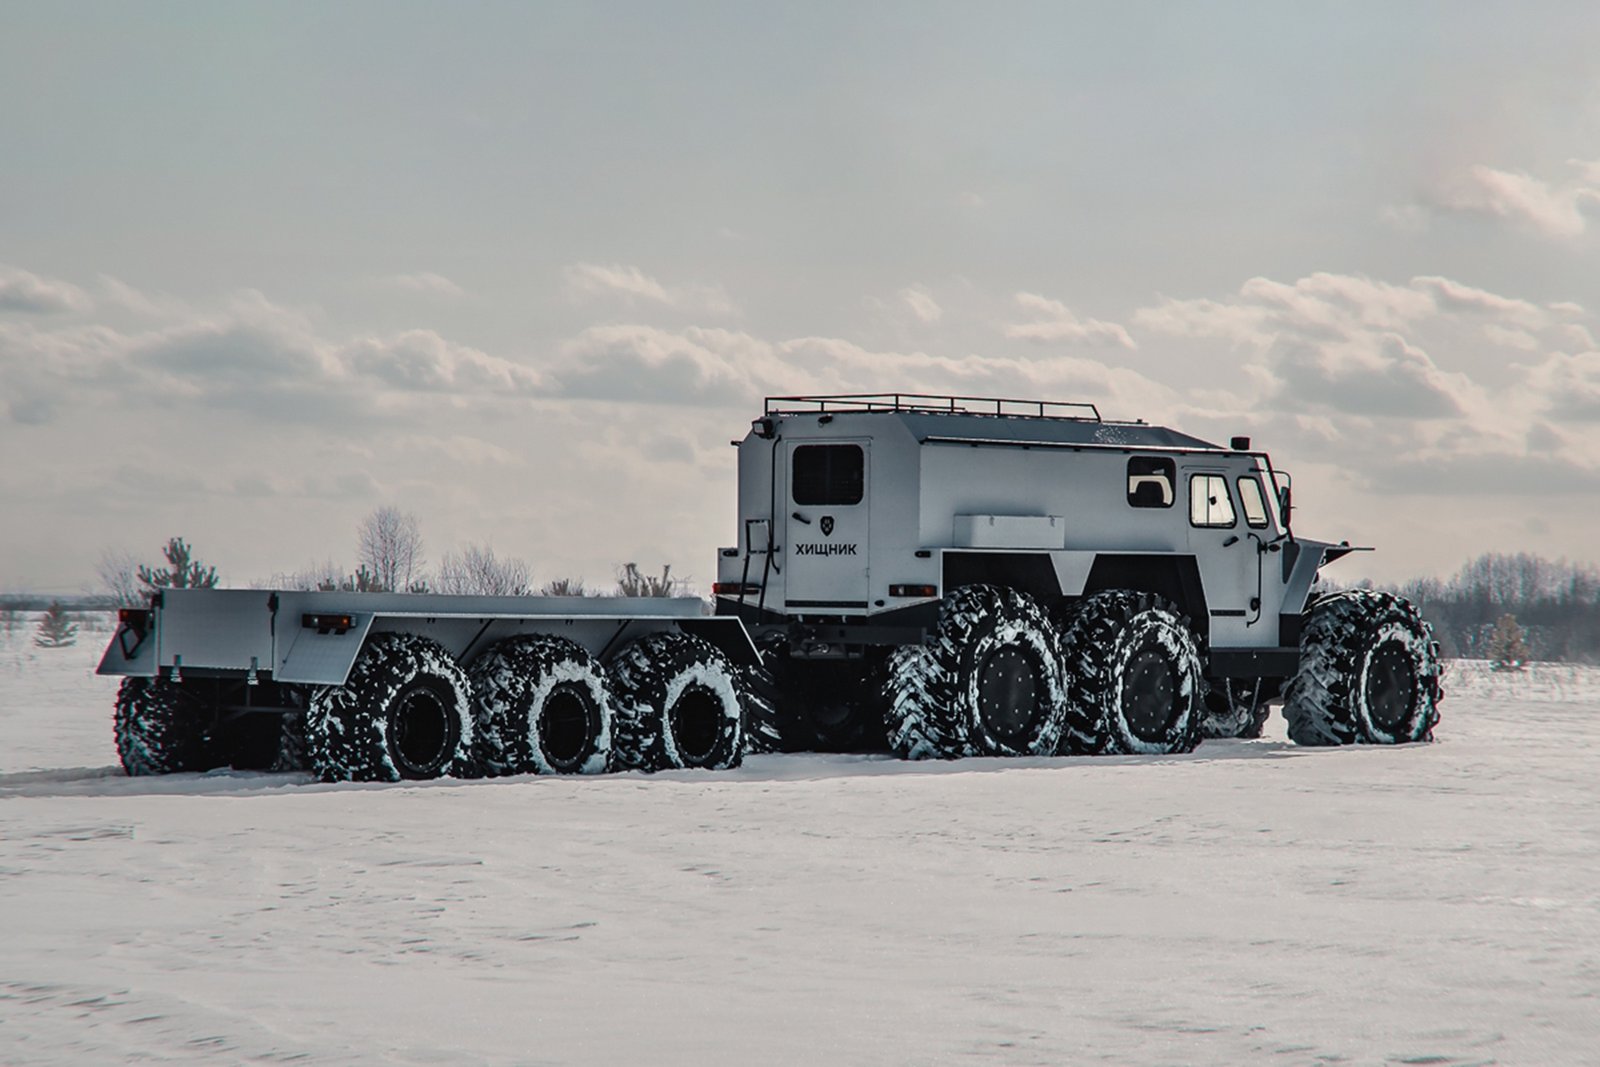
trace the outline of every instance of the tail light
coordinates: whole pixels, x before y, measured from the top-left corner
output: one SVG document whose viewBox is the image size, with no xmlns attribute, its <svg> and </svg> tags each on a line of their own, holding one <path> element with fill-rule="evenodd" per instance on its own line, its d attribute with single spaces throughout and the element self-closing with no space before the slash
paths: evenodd
<svg viewBox="0 0 1600 1067">
<path fill-rule="evenodd" d="M 900 598 L 932 598 L 938 595 L 936 585 L 924 585 L 898 584 L 889 586 L 889 596 Z"/>
<path fill-rule="evenodd" d="M 760 584 L 754 583 L 730 582 L 714 582 L 713 587 L 713 594 L 717 596 L 742 596 L 759 594 L 762 588 Z"/>
<path fill-rule="evenodd" d="M 131 630 L 141 639 L 148 633 L 151 616 L 150 609 L 123 608 L 118 611 L 118 623 Z"/>
<path fill-rule="evenodd" d="M 354 617 L 348 614 L 308 613 L 302 615 L 302 627 L 310 629 L 314 629 L 320 634 L 332 633 L 338 635 L 344 634 L 354 627 Z"/>
</svg>

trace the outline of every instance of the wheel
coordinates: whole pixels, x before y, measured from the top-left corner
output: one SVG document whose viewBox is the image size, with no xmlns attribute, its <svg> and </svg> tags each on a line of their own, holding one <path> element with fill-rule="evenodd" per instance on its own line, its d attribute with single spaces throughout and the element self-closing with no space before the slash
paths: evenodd
<svg viewBox="0 0 1600 1067">
<path fill-rule="evenodd" d="M 1054 755 L 1064 727 L 1065 700 L 1056 629 L 1037 603 L 1026 594 L 998 586 L 973 585 L 954 590 L 941 604 L 939 622 L 932 640 L 924 646 L 898 649 L 886 665 L 884 685 L 885 721 L 890 747 L 903 758 L 956 758 L 967 755 Z"/>
<path fill-rule="evenodd" d="M 610 677 L 615 719 L 614 753 L 619 766 L 650 771 L 683 768 L 726 769 L 740 764 L 744 745 L 739 676 L 725 655 L 704 640 L 674 630 L 644 636 L 630 644 L 611 664 Z"/>
<path fill-rule="evenodd" d="M 312 769 L 325 781 L 388 781 L 432 779 L 448 774 L 464 776 L 472 772 L 473 727 L 469 680 L 450 654 L 434 641 L 412 634 L 381 634 L 370 639 L 356 661 L 344 685 L 319 689 L 311 698 L 305 717 L 307 756 Z"/>
<path fill-rule="evenodd" d="M 612 740 L 612 708 L 604 671 L 587 651 L 569 639 L 551 635 L 526 635 L 500 641 L 475 662 L 468 673 L 474 700 L 476 753 L 481 767 L 493 776 L 524 773 L 557 774 L 597 774 L 607 770 Z"/>
<path fill-rule="evenodd" d="M 760 663 L 740 669 L 741 695 L 744 708 L 743 740 L 745 752 L 751 754 L 806 751 L 814 748 L 815 736 L 797 712 L 793 681 L 790 675 L 786 641 L 781 637 L 768 637 L 757 642 Z"/>
<path fill-rule="evenodd" d="M 207 770 L 227 763 L 218 754 L 210 736 L 213 718 L 201 702 L 183 691 L 182 687 L 166 680 L 130 677 L 121 683 L 115 705 L 114 734 L 121 764 L 128 775 L 136 776 Z"/>
<path fill-rule="evenodd" d="M 1200 729 L 1202 738 L 1228 738 L 1255 739 L 1260 737 L 1270 713 L 1270 702 L 1277 694 L 1282 684 L 1276 679 L 1260 679 L 1221 678 L 1208 680 L 1203 700 L 1204 710 Z"/>
<path fill-rule="evenodd" d="M 1199 741 L 1202 685 L 1197 642 L 1185 616 L 1173 605 L 1155 594 L 1117 590 L 1095 593 L 1081 601 L 1062 642 L 1068 690 L 1068 750 L 1083 753 L 1160 754 L 1191 751 Z"/>
<path fill-rule="evenodd" d="M 1431 740 L 1441 698 L 1439 649 L 1431 628 L 1413 603 L 1393 594 L 1370 590 L 1349 590 L 1321 598 L 1309 609 L 1301 643 L 1301 666 L 1286 688 L 1284 710 L 1291 739 L 1301 745 L 1392 744 Z"/>
</svg>

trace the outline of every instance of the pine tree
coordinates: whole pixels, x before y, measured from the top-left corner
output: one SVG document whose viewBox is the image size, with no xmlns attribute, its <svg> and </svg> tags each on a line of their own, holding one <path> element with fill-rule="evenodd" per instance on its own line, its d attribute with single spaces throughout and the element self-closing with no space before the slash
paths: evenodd
<svg viewBox="0 0 1600 1067">
<path fill-rule="evenodd" d="M 1488 654 L 1495 671 L 1522 671 L 1528 659 L 1523 630 L 1517 623 L 1515 616 L 1511 614 L 1501 614 L 1488 641 Z"/>
<path fill-rule="evenodd" d="M 192 558 L 192 549 L 181 538 L 173 537 L 162 551 L 168 566 L 159 570 L 141 564 L 138 569 L 138 579 L 151 590 L 163 588 L 211 588 L 217 585 L 218 579 L 215 567 L 206 567 Z"/>
<path fill-rule="evenodd" d="M 42 648 L 56 648 L 72 646 L 76 643 L 78 625 L 69 619 L 63 605 L 58 601 L 53 601 L 48 609 L 41 617 L 37 625 L 34 640 L 35 645 Z"/>
</svg>

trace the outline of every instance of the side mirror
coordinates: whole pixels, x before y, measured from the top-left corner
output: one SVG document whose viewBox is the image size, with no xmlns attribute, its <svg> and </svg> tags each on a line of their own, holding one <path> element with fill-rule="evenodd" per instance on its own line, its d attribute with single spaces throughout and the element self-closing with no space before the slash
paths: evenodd
<svg viewBox="0 0 1600 1067">
<path fill-rule="evenodd" d="M 1288 528 L 1292 507 L 1292 494 L 1291 487 L 1286 484 L 1278 486 L 1278 503 L 1284 525 Z"/>
</svg>

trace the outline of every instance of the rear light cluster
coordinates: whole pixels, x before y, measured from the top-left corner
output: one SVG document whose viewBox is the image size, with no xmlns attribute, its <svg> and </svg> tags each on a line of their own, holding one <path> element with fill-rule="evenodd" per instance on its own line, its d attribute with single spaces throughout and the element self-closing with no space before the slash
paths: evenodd
<svg viewBox="0 0 1600 1067">
<path fill-rule="evenodd" d="M 308 613 L 302 615 L 302 626 L 309 629 L 314 629 L 320 634 L 332 633 L 337 634 L 344 634 L 354 627 L 354 617 L 348 614 Z"/>
<path fill-rule="evenodd" d="M 898 598 L 932 598 L 938 595 L 936 586 L 930 584 L 926 585 L 916 584 L 897 584 L 889 586 L 889 595 Z"/>
<path fill-rule="evenodd" d="M 713 587 L 713 594 L 717 596 L 744 596 L 760 594 L 762 588 L 760 584 L 754 583 L 728 582 L 714 582 Z"/>
</svg>

